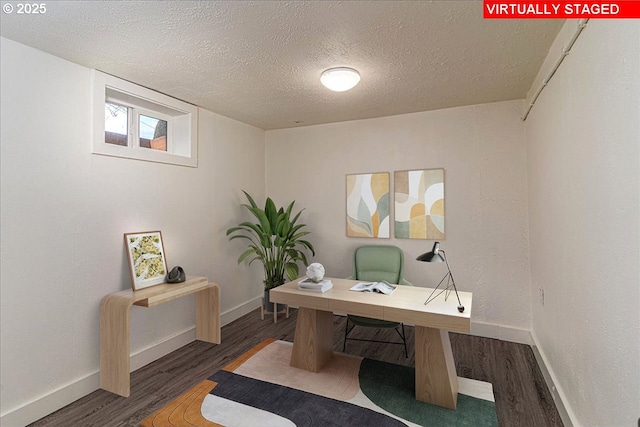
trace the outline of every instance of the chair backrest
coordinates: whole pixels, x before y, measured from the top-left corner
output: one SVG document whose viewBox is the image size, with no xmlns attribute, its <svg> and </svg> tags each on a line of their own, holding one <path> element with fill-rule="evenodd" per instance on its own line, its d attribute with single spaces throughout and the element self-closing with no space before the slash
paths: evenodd
<svg viewBox="0 0 640 427">
<path fill-rule="evenodd" d="M 401 249 L 395 246 L 387 245 L 370 245 L 357 248 L 354 254 L 354 261 L 352 278 L 356 280 L 371 281 L 386 281 L 393 284 L 410 284 L 403 279 L 404 261 L 403 253 Z"/>
</svg>

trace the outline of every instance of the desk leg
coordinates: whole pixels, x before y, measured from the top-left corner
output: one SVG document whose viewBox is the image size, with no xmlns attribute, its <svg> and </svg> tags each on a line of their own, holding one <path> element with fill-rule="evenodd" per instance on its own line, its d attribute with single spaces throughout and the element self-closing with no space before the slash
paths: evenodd
<svg viewBox="0 0 640 427">
<path fill-rule="evenodd" d="M 130 394 L 130 316 L 131 298 L 120 298 L 109 295 L 103 298 L 100 308 L 100 388 L 127 398 Z"/>
<path fill-rule="evenodd" d="M 458 384 L 453 356 L 449 338 L 448 331 L 419 326 L 415 326 L 415 364 L 416 380 L 415 387 L 417 400 L 426 402 L 451 409 L 455 409 L 457 404 Z"/>
<path fill-rule="evenodd" d="M 220 319 L 220 311 L 219 288 L 217 284 L 213 286 L 196 293 L 196 339 L 202 341 L 211 343 L 220 344 L 221 340 Z"/>
<path fill-rule="evenodd" d="M 322 368 L 333 356 L 333 314 L 334 313 L 301 307 L 298 310 L 296 327 L 290 365 L 293 367 L 313 372 L 319 372 Z"/>
</svg>

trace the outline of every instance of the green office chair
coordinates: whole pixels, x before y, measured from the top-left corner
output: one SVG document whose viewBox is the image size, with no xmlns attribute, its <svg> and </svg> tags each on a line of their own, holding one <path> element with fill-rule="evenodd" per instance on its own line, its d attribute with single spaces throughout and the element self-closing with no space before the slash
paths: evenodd
<svg viewBox="0 0 640 427">
<path fill-rule="evenodd" d="M 413 286 L 403 276 L 404 263 L 402 250 L 396 246 L 384 245 L 371 245 L 358 247 L 354 253 L 353 272 L 349 279 L 363 281 L 385 281 L 389 283 Z M 347 340 L 378 342 L 404 345 L 405 357 L 408 357 L 405 332 L 403 323 L 376 319 L 352 315 L 348 314 L 343 347 L 343 353 L 346 349 Z M 401 338 L 403 342 L 361 339 L 348 337 L 356 326 L 388 329 L 393 328 Z M 350 329 L 349 324 L 353 324 Z"/>
</svg>

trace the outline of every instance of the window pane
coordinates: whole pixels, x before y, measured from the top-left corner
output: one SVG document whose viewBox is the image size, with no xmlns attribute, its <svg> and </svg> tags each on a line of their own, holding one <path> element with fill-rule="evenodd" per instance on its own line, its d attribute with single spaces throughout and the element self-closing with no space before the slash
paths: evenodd
<svg viewBox="0 0 640 427">
<path fill-rule="evenodd" d="M 162 120 L 140 114 L 139 117 L 139 131 L 140 147 L 163 151 L 167 151 L 167 121 Z"/>
<path fill-rule="evenodd" d="M 128 126 L 128 107 L 109 102 L 105 102 L 105 142 L 111 144 L 127 146 Z"/>
</svg>

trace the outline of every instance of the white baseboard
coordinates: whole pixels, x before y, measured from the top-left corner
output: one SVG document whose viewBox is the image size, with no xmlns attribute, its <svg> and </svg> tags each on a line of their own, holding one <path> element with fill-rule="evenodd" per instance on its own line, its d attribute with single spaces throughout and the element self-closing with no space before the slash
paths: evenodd
<svg viewBox="0 0 640 427">
<path fill-rule="evenodd" d="M 97 371 L 61 387 L 17 408 L 7 411 L 0 416 L 0 427 L 22 427 L 40 419 L 85 396 L 99 389 L 100 380 L 99 369 Z M 195 326 L 187 329 L 139 351 L 131 355 L 130 364 L 132 372 L 174 351 L 195 340 Z M 262 297 L 258 297 L 245 303 L 232 308 L 221 314 L 221 327 L 260 307 Z"/>
<path fill-rule="evenodd" d="M 245 303 L 243 303 L 232 308 L 221 314 L 221 325 L 223 326 L 228 324 L 237 319 L 260 307 L 262 303 L 262 296 L 259 296 Z"/>
<path fill-rule="evenodd" d="M 35 421 L 91 393 L 99 388 L 99 372 L 90 375 L 63 386 L 58 389 L 19 407 L 5 413 L 0 418 L 0 425 L 3 427 L 22 427 Z"/>
<path fill-rule="evenodd" d="M 512 342 L 529 345 L 532 345 L 530 330 L 526 329 L 521 329 L 499 325 L 477 322 L 472 322 L 470 335 L 472 335 Z"/>
<path fill-rule="evenodd" d="M 580 427 L 575 415 L 567 403 L 566 395 L 562 389 L 558 384 L 557 378 L 552 369 L 549 368 L 545 354 L 541 349 L 535 333 L 531 330 L 532 345 L 533 351 L 537 362 L 540 368 L 546 383 L 552 395 L 562 421 L 565 427 Z"/>
</svg>

